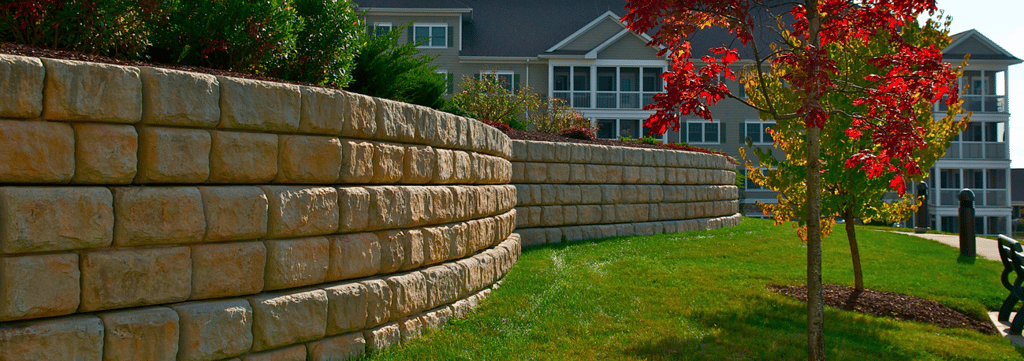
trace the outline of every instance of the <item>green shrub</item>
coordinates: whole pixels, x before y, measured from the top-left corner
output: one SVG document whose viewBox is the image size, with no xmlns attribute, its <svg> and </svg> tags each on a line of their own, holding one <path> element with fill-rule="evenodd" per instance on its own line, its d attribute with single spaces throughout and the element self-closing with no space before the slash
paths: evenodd
<svg viewBox="0 0 1024 361">
<path fill-rule="evenodd" d="M 299 81 L 334 87 L 343 87 L 351 81 L 358 47 L 364 40 L 364 30 L 352 0 L 294 0 L 295 10 L 305 26 L 297 33 L 295 54 L 289 57 L 281 67 L 275 71 L 275 75 L 284 79 Z"/>
<path fill-rule="evenodd" d="M 552 98 L 544 100 L 540 100 L 530 109 L 527 121 L 537 131 L 546 133 L 555 134 L 565 129 L 574 128 L 586 128 L 595 131 L 591 126 L 591 121 L 571 107 L 565 100 L 558 98 Z"/>
<path fill-rule="evenodd" d="M 496 77 L 479 77 L 481 78 L 463 77 L 460 86 L 463 91 L 454 95 L 451 100 L 452 104 L 470 114 L 477 119 L 494 121 L 506 124 L 515 129 L 526 129 L 529 123 L 522 118 L 529 110 L 540 106 L 539 97 L 528 88 L 519 88 L 514 91 L 508 89 L 508 85 L 503 83 Z"/>
<path fill-rule="evenodd" d="M 344 89 L 362 94 L 412 103 L 441 110 L 445 105 L 444 95 L 447 88 L 447 81 L 444 75 L 435 72 L 437 66 L 429 64 L 437 56 L 421 56 L 416 43 L 410 42 L 399 45 L 398 38 L 404 31 L 404 25 L 379 36 L 368 36 L 355 58 L 352 82 Z"/>
</svg>

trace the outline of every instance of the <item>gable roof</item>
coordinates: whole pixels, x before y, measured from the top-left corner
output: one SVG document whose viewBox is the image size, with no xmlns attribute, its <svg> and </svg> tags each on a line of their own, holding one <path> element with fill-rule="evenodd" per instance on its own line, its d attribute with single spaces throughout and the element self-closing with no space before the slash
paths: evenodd
<svg viewBox="0 0 1024 361">
<path fill-rule="evenodd" d="M 970 59 L 1004 61 L 1010 64 L 1017 64 L 1022 62 L 1022 60 L 1014 56 L 993 41 L 974 29 L 951 35 L 951 44 L 942 50 L 944 59 L 953 60 L 962 60 L 967 53 L 971 54 Z"/>
</svg>

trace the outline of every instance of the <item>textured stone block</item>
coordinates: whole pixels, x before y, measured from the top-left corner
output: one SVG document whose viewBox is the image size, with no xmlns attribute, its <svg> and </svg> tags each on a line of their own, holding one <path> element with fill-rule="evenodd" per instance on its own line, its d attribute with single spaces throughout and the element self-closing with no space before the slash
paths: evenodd
<svg viewBox="0 0 1024 361">
<path fill-rule="evenodd" d="M 524 163 L 524 181 L 528 183 L 547 183 L 548 172 L 547 167 L 547 163 Z"/>
<path fill-rule="evenodd" d="M 366 341 L 367 353 L 379 352 L 391 346 L 397 346 L 400 341 L 401 335 L 399 326 L 395 323 L 392 323 L 362 332 Z"/>
<path fill-rule="evenodd" d="M 102 360 L 104 329 L 100 319 L 94 316 L 75 316 L 72 317 L 16 323 L 0 324 L 0 359 L 6 361 L 69 360 Z"/>
<path fill-rule="evenodd" d="M 359 359 L 365 354 L 366 348 L 366 341 L 362 332 L 355 332 L 339 336 L 327 338 L 317 341 L 308 344 L 308 360 L 315 361 L 342 361 Z"/>
<path fill-rule="evenodd" d="M 420 267 L 424 263 L 423 238 L 421 230 L 417 229 L 406 229 L 402 230 L 389 230 L 376 233 L 382 246 L 382 249 L 390 250 L 393 252 L 383 252 L 381 261 L 382 273 L 395 272 L 391 269 L 397 265 L 399 270 L 407 270 Z M 394 254 L 399 248 L 405 253 L 401 255 Z"/>
<path fill-rule="evenodd" d="M 342 144 L 338 138 L 325 136 L 279 135 L 279 161 L 278 172 L 275 182 L 282 183 L 325 184 L 335 183 L 339 178 L 342 162 Z"/>
<path fill-rule="evenodd" d="M 179 347 L 178 360 L 195 361 L 204 361 L 219 360 L 239 355 L 248 351 L 253 343 L 252 327 L 253 323 L 253 310 L 247 301 L 238 299 L 201 302 L 193 302 L 170 306 L 179 315 Z"/>
<path fill-rule="evenodd" d="M 209 165 L 211 146 L 211 136 L 207 130 L 151 127 L 139 127 L 138 171 L 134 181 L 138 183 L 201 183 L 206 181 L 209 176 Z"/>
<path fill-rule="evenodd" d="M 421 317 L 415 316 L 403 319 L 397 322 L 400 330 L 401 340 L 404 343 L 409 341 L 419 336 L 424 330 L 424 326 Z"/>
<path fill-rule="evenodd" d="M 365 322 L 365 327 L 371 327 L 382 324 L 388 321 L 391 317 L 392 299 L 392 292 L 387 282 L 382 279 L 372 279 L 360 282 L 366 289 L 367 318 Z"/>
<path fill-rule="evenodd" d="M 198 187 L 202 200 L 206 223 L 205 242 L 213 242 L 254 239 L 263 237 L 267 231 L 267 221 L 268 199 L 261 188 L 254 186 L 216 186 L 214 187 Z"/>
<path fill-rule="evenodd" d="M 436 156 L 433 148 L 428 146 L 414 146 L 405 148 L 404 169 L 401 182 L 408 184 L 428 184 L 434 177 L 434 173 L 436 166 Z"/>
<path fill-rule="evenodd" d="M 409 200 L 408 193 L 403 191 L 402 188 L 393 186 L 383 186 L 381 187 L 369 187 L 365 188 L 369 195 L 369 208 L 368 223 L 369 229 L 387 229 L 404 227 L 412 224 L 412 217 L 409 205 Z"/>
<path fill-rule="evenodd" d="M 42 62 L 37 58 L 3 54 L 0 58 L 0 93 L 5 94 L 0 101 L 0 117 L 7 118 L 34 118 L 39 116 L 42 110 L 45 70 Z"/>
<path fill-rule="evenodd" d="M 329 241 L 324 237 L 311 237 L 305 238 L 286 240 L 265 241 L 267 252 L 267 259 L 264 286 L 264 290 L 272 290 L 296 287 L 320 283 L 326 278 L 329 262 Z"/>
<path fill-rule="evenodd" d="M 141 119 L 142 107 L 142 87 L 137 68 L 114 65 L 67 60 L 61 60 L 42 58 L 46 70 L 42 116 L 46 119 L 68 121 L 88 121 L 122 123 L 136 123 Z"/>
<path fill-rule="evenodd" d="M 192 275 L 191 281 L 192 285 L 191 299 L 205 299 L 253 294 L 257 293 L 264 289 L 264 272 L 267 256 L 267 249 L 261 241 L 236 243 L 195 245 L 191 247 Z"/>
<path fill-rule="evenodd" d="M 447 187 L 425 187 L 424 189 L 427 194 L 425 201 L 425 218 L 427 222 L 432 224 L 449 222 L 454 219 L 453 210 L 452 205 L 454 201 L 452 193 Z"/>
<path fill-rule="evenodd" d="M 245 355 L 241 357 L 241 361 L 306 361 L 307 349 L 305 345 L 297 345 L 291 347 L 281 348 L 275 350 Z"/>
<path fill-rule="evenodd" d="M 172 361 L 176 360 L 179 342 L 178 314 L 173 310 L 164 306 L 98 314 L 104 325 L 103 341 L 103 360 L 157 360 Z"/>
<path fill-rule="evenodd" d="M 142 114 L 141 119 L 143 124 L 207 128 L 216 126 L 220 118 L 219 98 L 220 94 L 219 84 L 215 76 L 197 73 L 147 67 L 139 67 L 142 87 Z"/>
<path fill-rule="evenodd" d="M 377 116 L 377 127 L 379 131 L 380 139 L 396 141 L 413 141 L 416 137 L 416 130 L 415 126 L 420 112 L 420 109 L 410 104 L 385 99 L 375 98 L 379 105 Z"/>
<path fill-rule="evenodd" d="M 398 183 L 402 178 L 405 159 L 405 148 L 401 145 L 382 143 L 374 143 L 373 160 L 373 172 L 372 183 L 385 184 L 389 184 Z"/>
<path fill-rule="evenodd" d="M 337 189 L 330 187 L 269 186 L 260 186 L 268 197 L 269 205 L 268 230 L 267 237 L 276 238 L 296 237 L 331 234 L 338 229 L 339 214 Z"/>
<path fill-rule="evenodd" d="M 525 171 L 525 164 L 519 161 L 511 163 L 511 174 L 509 182 L 514 183 L 522 183 L 526 182 Z"/>
<path fill-rule="evenodd" d="M 267 183 L 276 177 L 278 170 L 278 134 L 269 134 L 223 131 L 210 131 L 211 138 L 210 161 L 209 159 L 210 173 L 207 181 L 213 183 Z"/>
<path fill-rule="evenodd" d="M 356 233 L 352 234 L 337 235 L 327 237 L 330 243 L 329 250 L 330 258 L 326 280 L 333 281 L 370 276 L 379 273 L 381 260 L 381 244 L 377 236 L 372 233 Z"/>
<path fill-rule="evenodd" d="M 202 240 L 206 230 L 206 225 L 201 194 L 197 188 L 191 187 L 112 187 L 113 194 L 115 217 L 113 242 L 114 246 L 130 246 L 183 243 L 194 243 Z"/>
<path fill-rule="evenodd" d="M 450 255 L 450 237 L 449 227 L 429 227 L 421 230 L 423 237 L 423 247 L 424 255 L 423 264 L 427 265 L 439 263 L 448 259 Z"/>
<path fill-rule="evenodd" d="M 377 114 L 381 111 L 378 104 L 374 98 L 355 93 L 347 92 L 342 92 L 347 102 L 348 106 L 344 114 L 341 135 L 349 137 L 364 138 L 375 138 L 378 133 L 377 120 Z"/>
<path fill-rule="evenodd" d="M 434 177 L 431 181 L 431 183 L 444 184 L 451 183 L 454 176 L 454 153 L 450 150 L 435 148 L 434 151 L 436 157 L 435 161 L 436 167 L 434 171 Z"/>
<path fill-rule="evenodd" d="M 367 327 L 368 313 L 368 303 L 370 299 L 369 289 L 365 285 L 358 283 L 349 283 L 323 288 L 328 298 L 327 335 L 336 335 L 360 330 Z"/>
<path fill-rule="evenodd" d="M 372 182 L 374 165 L 373 161 L 374 153 L 374 143 L 365 141 L 361 141 L 345 139 L 340 140 L 342 146 L 341 157 L 340 181 L 344 183 L 363 184 Z"/>
<path fill-rule="evenodd" d="M 456 275 L 450 268 L 443 266 L 434 266 L 423 270 L 420 272 L 424 277 L 426 283 L 427 297 L 427 307 L 428 309 L 448 304 L 457 300 L 460 287 Z"/>
<path fill-rule="evenodd" d="M 425 277 L 420 272 L 413 272 L 384 278 L 391 291 L 392 299 L 391 320 L 397 320 L 407 316 L 413 315 L 426 309 L 428 305 L 427 292 L 427 286 Z"/>
<path fill-rule="evenodd" d="M 294 132 L 299 130 L 301 99 L 299 87 L 295 85 L 226 77 L 220 76 L 218 80 L 220 84 L 220 98 L 219 102 L 221 113 L 218 128 L 272 131 L 277 132 Z"/>
<path fill-rule="evenodd" d="M 138 135 L 134 127 L 127 125 L 121 125 L 86 123 L 72 124 L 75 136 L 75 172 L 71 183 L 88 184 L 127 184 L 132 182 L 137 172 Z"/>
<path fill-rule="evenodd" d="M 348 104 L 345 92 L 340 90 L 306 86 L 301 88 L 301 100 L 299 130 L 304 133 L 331 135 L 337 135 L 342 132 L 344 115 L 348 112 Z"/>
<path fill-rule="evenodd" d="M 339 211 L 339 232 L 352 232 L 361 231 L 367 229 L 369 224 L 370 200 L 370 194 L 366 188 L 356 187 L 337 187 Z"/>
<path fill-rule="evenodd" d="M 80 290 L 79 285 L 80 279 L 78 254 L 48 254 L 0 258 L 0 321 L 6 321 L 64 315 L 74 313 L 78 307 Z"/>
<path fill-rule="evenodd" d="M 114 224 L 112 197 L 108 189 L 96 187 L 55 188 L 49 187 L 0 187 L 0 254 L 52 251 L 103 247 L 111 244 Z"/>
<path fill-rule="evenodd" d="M 71 180 L 75 169 L 75 156 L 74 133 L 71 126 L 66 124 L 34 121 L 12 121 L 0 120 L 0 154 L 0 183 L 66 183 Z"/>
<path fill-rule="evenodd" d="M 326 292 L 322 290 L 311 290 L 313 291 L 267 294 L 247 298 L 253 311 L 253 344 L 252 351 L 260 351 L 274 348 L 318 339 L 324 337 L 326 331 L 328 302 Z"/>
<path fill-rule="evenodd" d="M 188 247 L 172 247 L 166 248 L 101 250 L 83 253 L 81 260 L 81 302 L 80 311 L 91 311 L 151 305 L 184 301 L 189 297 L 191 289 L 191 266 L 190 251 Z"/>
</svg>

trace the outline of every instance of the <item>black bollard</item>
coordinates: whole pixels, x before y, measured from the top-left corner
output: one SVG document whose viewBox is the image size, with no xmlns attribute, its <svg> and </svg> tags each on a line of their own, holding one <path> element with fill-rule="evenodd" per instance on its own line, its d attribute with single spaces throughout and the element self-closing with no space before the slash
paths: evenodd
<svg viewBox="0 0 1024 361">
<path fill-rule="evenodd" d="M 926 182 L 922 181 L 916 185 L 917 195 L 922 198 L 922 203 L 916 213 L 914 233 L 924 233 L 928 231 L 930 223 L 928 207 L 928 187 Z"/>
<path fill-rule="evenodd" d="M 974 201 L 975 197 L 974 192 L 965 188 L 959 193 L 958 197 L 960 201 L 959 216 L 959 229 L 960 255 L 963 257 L 976 257 L 976 245 L 974 225 L 975 219 Z"/>
</svg>

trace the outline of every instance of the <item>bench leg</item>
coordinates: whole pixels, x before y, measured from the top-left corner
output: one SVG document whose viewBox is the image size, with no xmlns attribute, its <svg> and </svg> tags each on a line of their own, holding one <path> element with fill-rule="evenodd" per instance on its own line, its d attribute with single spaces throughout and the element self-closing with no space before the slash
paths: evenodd
<svg viewBox="0 0 1024 361">
<path fill-rule="evenodd" d="M 1001 308 L 998 314 L 998 321 L 1003 322 L 1009 321 L 1009 317 L 1014 307 L 1018 303 L 1018 299 L 1015 295 L 1011 294 L 1004 300 Z"/>
<path fill-rule="evenodd" d="M 1014 317 L 1010 325 L 1009 334 L 1016 335 L 1022 335 L 1022 330 L 1024 330 L 1024 314 L 1024 310 L 1020 311 Z"/>
</svg>

